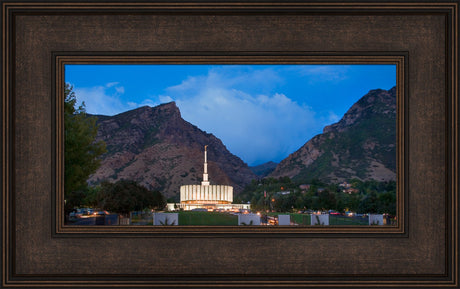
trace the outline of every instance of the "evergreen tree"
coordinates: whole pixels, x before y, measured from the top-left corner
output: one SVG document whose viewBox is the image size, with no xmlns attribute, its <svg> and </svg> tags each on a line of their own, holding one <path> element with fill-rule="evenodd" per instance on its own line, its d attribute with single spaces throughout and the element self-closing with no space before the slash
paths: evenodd
<svg viewBox="0 0 460 289">
<path fill-rule="evenodd" d="M 106 152 L 105 143 L 101 141 L 97 142 L 95 140 L 97 132 L 96 117 L 89 117 L 86 113 L 84 104 L 76 106 L 77 101 L 75 93 L 70 85 L 66 83 L 65 87 L 64 114 L 64 187 L 64 191 L 66 202 L 66 211 L 68 212 L 75 206 L 81 205 L 84 197 L 83 191 L 87 191 L 87 179 L 100 165 L 100 161 L 99 156 Z"/>
</svg>

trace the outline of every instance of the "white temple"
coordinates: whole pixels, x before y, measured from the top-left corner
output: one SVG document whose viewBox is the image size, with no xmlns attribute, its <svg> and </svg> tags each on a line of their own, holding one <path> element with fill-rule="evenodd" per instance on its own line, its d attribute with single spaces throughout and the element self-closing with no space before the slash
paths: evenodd
<svg viewBox="0 0 460 289">
<path fill-rule="evenodd" d="M 213 210 L 232 210 L 249 209 L 250 205 L 248 204 L 232 204 L 233 200 L 233 187 L 226 185 L 211 185 L 208 177 L 207 162 L 207 144 L 204 148 L 204 165 L 203 180 L 200 185 L 182 185 L 180 188 L 180 204 L 168 204 L 168 210 L 173 210 L 177 207 L 184 210 L 202 209 Z"/>
</svg>

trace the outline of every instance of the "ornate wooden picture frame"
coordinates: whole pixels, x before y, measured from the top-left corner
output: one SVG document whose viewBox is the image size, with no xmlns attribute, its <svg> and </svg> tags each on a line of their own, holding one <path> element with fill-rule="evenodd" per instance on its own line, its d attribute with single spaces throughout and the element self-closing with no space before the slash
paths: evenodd
<svg viewBox="0 0 460 289">
<path fill-rule="evenodd" d="M 2 287 L 283 287 L 458 287 L 458 1 L 426 2 L 255 2 L 82 2 L 31 2 L 2 0 L 2 202 Z M 69 227 L 62 224 L 62 156 L 62 113 L 63 67 L 68 63 L 391 63 L 397 65 L 398 117 L 398 225 L 382 228 L 267 228 L 203 227 L 197 228 Z"/>
</svg>

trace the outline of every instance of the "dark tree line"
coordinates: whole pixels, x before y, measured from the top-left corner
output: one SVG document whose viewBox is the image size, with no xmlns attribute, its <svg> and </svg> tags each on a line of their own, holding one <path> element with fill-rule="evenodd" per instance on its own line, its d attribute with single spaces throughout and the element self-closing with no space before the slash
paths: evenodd
<svg viewBox="0 0 460 289">
<path fill-rule="evenodd" d="M 99 186 L 89 187 L 85 190 L 81 190 L 77 193 L 73 195 L 75 199 L 71 201 L 77 207 L 88 207 L 97 208 L 128 216 L 130 212 L 137 211 L 142 211 L 148 209 L 163 209 L 166 205 L 166 200 L 163 194 L 158 191 L 152 191 L 132 180 L 121 180 L 112 183 L 105 181 L 98 185 Z"/>
<path fill-rule="evenodd" d="M 341 187 L 337 184 L 328 184 L 314 179 L 309 185 L 308 189 L 299 189 L 299 183 L 294 183 L 288 178 L 284 177 L 279 179 L 270 178 L 259 180 L 255 180 L 245 188 L 245 189 L 235 200 L 235 202 L 244 202 L 251 201 L 251 209 L 260 211 L 271 210 L 281 212 L 288 212 L 298 210 L 333 210 L 339 212 L 350 211 L 360 213 L 387 213 L 391 215 L 396 215 L 396 182 L 392 181 L 387 182 L 369 181 L 362 181 L 355 179 L 349 181 L 352 190 L 344 192 L 345 188 Z"/>
<path fill-rule="evenodd" d="M 97 206 L 106 210 L 122 214 L 126 216 L 133 211 L 141 211 L 147 209 L 163 209 L 166 205 L 166 198 L 158 191 L 151 191 L 134 181 L 124 180 L 120 180 L 115 183 L 103 182 L 96 197 L 97 201 Z"/>
</svg>

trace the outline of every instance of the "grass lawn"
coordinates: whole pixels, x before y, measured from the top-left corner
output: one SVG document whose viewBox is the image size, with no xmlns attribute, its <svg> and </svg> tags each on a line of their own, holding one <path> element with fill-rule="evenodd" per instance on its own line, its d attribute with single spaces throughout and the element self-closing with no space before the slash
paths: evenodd
<svg viewBox="0 0 460 289">
<path fill-rule="evenodd" d="M 188 225 L 217 226 L 238 226 L 238 217 L 229 213 L 215 212 L 189 211 L 179 211 L 179 225 L 184 226 Z M 368 221 L 367 217 L 353 217 L 330 215 L 329 225 L 368 225 Z M 311 222 L 311 215 L 307 214 L 291 213 L 279 213 L 271 212 L 267 215 L 276 217 L 279 215 L 290 215 L 291 221 L 303 226 L 310 226 Z"/>
<path fill-rule="evenodd" d="M 329 224 L 330 225 L 368 225 L 368 218 L 366 217 L 352 217 L 340 216 L 336 216 L 330 215 Z"/>
<path fill-rule="evenodd" d="M 368 225 L 368 217 L 351 217 L 343 216 L 329 215 L 329 225 Z M 289 213 L 285 213 L 271 212 L 267 214 L 270 216 L 286 215 L 286 214 L 291 216 L 291 220 L 300 225 L 307 225 L 307 226 L 311 225 L 311 217 L 309 214 Z"/>
<path fill-rule="evenodd" d="M 290 216 L 291 216 L 291 220 L 300 225 L 310 225 L 311 223 L 311 216 L 307 214 L 305 214 L 291 213 Z"/>
<path fill-rule="evenodd" d="M 147 214 L 133 214 L 131 218 L 131 224 L 134 225 L 153 225 L 153 217 L 151 214 L 145 213 Z"/>
<path fill-rule="evenodd" d="M 226 226 L 238 226 L 238 216 L 227 213 L 213 212 L 188 211 L 187 211 L 180 211 L 179 214 L 179 225 L 193 225 Z"/>
</svg>

